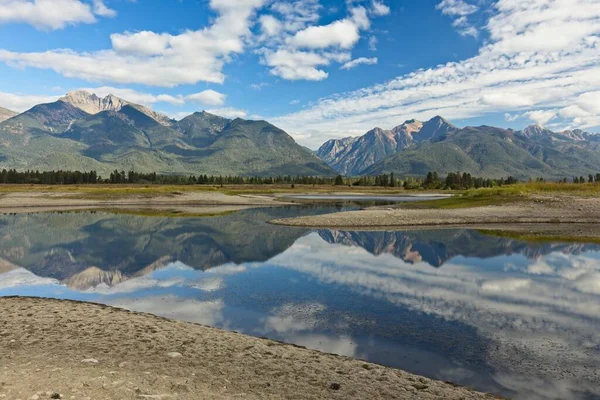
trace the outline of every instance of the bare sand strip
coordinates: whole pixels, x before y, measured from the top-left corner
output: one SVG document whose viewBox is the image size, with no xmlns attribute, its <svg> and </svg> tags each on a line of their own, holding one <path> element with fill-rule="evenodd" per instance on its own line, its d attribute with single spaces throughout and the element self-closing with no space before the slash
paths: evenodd
<svg viewBox="0 0 600 400">
<path fill-rule="evenodd" d="M 0 298 L 0 398 L 13 399 L 60 398 L 69 399 L 316 399 L 480 399 L 494 397 L 461 387 L 413 375 L 409 373 L 364 362 L 207 327 L 99 305 L 66 301 L 25 298 Z"/>
<path fill-rule="evenodd" d="M 562 197 L 560 198 L 536 198 L 526 201 L 506 205 L 453 209 L 427 209 L 406 207 L 402 208 L 378 208 L 314 216 L 275 220 L 270 223 L 293 226 L 340 229 L 347 228 L 374 229 L 414 227 L 442 227 L 475 226 L 485 228 L 492 225 L 506 228 L 513 224 L 525 224 L 531 227 L 541 224 L 600 224 L 600 198 L 588 198 Z"/>
<path fill-rule="evenodd" d="M 219 192 L 205 191 L 176 193 L 171 195 L 146 196 L 136 195 L 113 198 L 87 198 L 71 192 L 25 192 L 4 193 L 0 198 L 0 213 L 46 212 L 51 211 L 74 210 L 86 210 L 104 208 L 164 208 L 169 207 L 173 208 L 192 207 L 228 207 L 232 210 L 251 207 L 257 207 L 285 205 L 289 203 L 270 196 L 252 195 L 228 195 Z"/>
</svg>

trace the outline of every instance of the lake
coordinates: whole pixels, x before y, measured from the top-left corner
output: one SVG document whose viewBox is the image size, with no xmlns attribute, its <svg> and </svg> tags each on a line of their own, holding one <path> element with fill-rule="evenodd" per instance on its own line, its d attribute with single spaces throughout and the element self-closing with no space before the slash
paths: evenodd
<svg viewBox="0 0 600 400">
<path fill-rule="evenodd" d="M 0 215 L 0 296 L 25 295 L 91 301 L 280 340 L 328 352 L 354 357 L 517 399 L 591 399 L 600 397 L 600 246 L 574 243 L 531 243 L 488 235 L 472 230 L 358 232 L 335 230 L 312 230 L 269 225 L 267 220 L 356 208 L 352 205 L 328 205 L 246 210 L 226 215 L 202 218 L 146 217 L 95 212 Z"/>
</svg>

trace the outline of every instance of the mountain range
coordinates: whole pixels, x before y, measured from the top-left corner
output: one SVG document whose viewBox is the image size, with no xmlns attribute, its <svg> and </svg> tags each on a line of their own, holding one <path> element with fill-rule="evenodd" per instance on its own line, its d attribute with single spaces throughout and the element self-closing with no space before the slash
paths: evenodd
<svg viewBox="0 0 600 400">
<path fill-rule="evenodd" d="M 339 174 L 347 176 L 374 175 L 394 173 L 399 177 L 424 176 L 430 171 L 436 171 L 442 176 L 449 172 L 461 171 L 488 178 L 513 176 L 522 179 L 538 177 L 554 179 L 600 173 L 600 136 L 580 130 L 556 132 L 534 125 L 520 131 L 487 126 L 458 128 L 440 116 L 424 122 L 412 119 L 390 130 L 374 128 L 362 136 L 330 140 L 323 144 L 316 153 L 296 143 L 290 135 L 267 122 L 225 118 L 205 112 L 197 112 L 177 121 L 147 107 L 110 95 L 103 98 L 85 91 L 73 91 L 53 103 L 37 105 L 21 114 L 0 108 L 0 169 L 35 170 L 94 170 L 105 176 L 116 169 L 143 173 L 260 176 L 292 175 L 315 176 L 332 176 Z"/>
<path fill-rule="evenodd" d="M 14 115 L 0 123 L 0 168 L 44 170 L 95 170 L 104 175 L 116 169 L 167 174 L 194 174 L 259 176 L 292 175 L 333 175 L 334 171 L 310 151 L 296 143 L 287 133 L 265 121 L 231 120 L 204 112 L 198 112 L 178 121 L 145 107 L 111 95 L 102 98 L 84 91 L 70 92 L 54 103 L 38 105 L 21 114 Z"/>
<path fill-rule="evenodd" d="M 487 126 L 458 128 L 439 116 L 423 123 L 415 120 L 410 120 L 390 130 L 376 128 L 359 137 L 351 137 L 328 141 L 317 151 L 317 155 L 340 174 L 352 176 L 394 173 L 398 176 L 424 176 L 430 171 L 438 171 L 442 176 L 453 171 L 468 172 L 476 176 L 495 178 L 512 176 L 524 179 L 535 177 L 554 179 L 575 176 L 583 176 L 600 171 L 600 135 L 577 130 L 554 132 L 536 125 L 518 131 Z"/>
</svg>

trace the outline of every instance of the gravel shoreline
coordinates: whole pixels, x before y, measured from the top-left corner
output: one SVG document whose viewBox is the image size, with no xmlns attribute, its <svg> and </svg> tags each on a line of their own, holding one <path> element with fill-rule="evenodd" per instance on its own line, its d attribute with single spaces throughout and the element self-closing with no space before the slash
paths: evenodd
<svg viewBox="0 0 600 400">
<path fill-rule="evenodd" d="M 420 228 L 477 227 L 483 229 L 524 230 L 514 226 L 519 225 L 527 226 L 533 233 L 537 228 L 544 229 L 544 225 L 565 225 L 559 230 L 564 234 L 579 234 L 582 225 L 600 224 L 600 198 L 594 198 L 537 196 L 517 203 L 513 202 L 505 205 L 453 209 L 430 209 L 403 207 L 376 208 L 322 215 L 269 221 L 273 224 L 312 228 L 351 229 L 377 229 Z M 593 230 L 599 234 L 600 230 Z"/>
<path fill-rule="evenodd" d="M 23 399 L 63 398 L 68 399 L 219 399 L 241 398 L 252 399 L 315 399 L 320 398 L 361 399 L 481 399 L 495 397 L 451 384 L 420 377 L 403 371 L 236 333 L 95 304 L 35 298 L 0 298 L 0 375 L 0 398 Z"/>
</svg>

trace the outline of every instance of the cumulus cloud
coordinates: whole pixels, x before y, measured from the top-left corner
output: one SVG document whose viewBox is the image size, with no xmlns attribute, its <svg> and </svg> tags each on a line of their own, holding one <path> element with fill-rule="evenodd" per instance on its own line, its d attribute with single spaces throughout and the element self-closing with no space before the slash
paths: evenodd
<svg viewBox="0 0 600 400">
<path fill-rule="evenodd" d="M 364 6 L 348 3 L 347 17 L 321 25 L 317 25 L 319 8 L 315 6 L 315 2 L 303 0 L 293 2 L 283 2 L 275 3 L 271 8 L 278 17 L 268 16 L 265 21 L 261 21 L 263 36 L 275 31 L 277 35 L 270 35 L 270 40 L 258 49 L 258 53 L 262 55 L 262 63 L 270 68 L 271 74 L 287 80 L 302 80 L 319 81 L 327 78 L 329 74 L 324 67 L 339 63 L 343 64 L 350 61 L 351 56 L 350 52 L 361 39 L 363 34 L 371 27 L 371 21 L 369 15 L 376 16 L 384 15 L 390 10 L 381 1 L 374 1 L 369 12 Z M 281 29 L 271 28 L 281 25 Z M 297 11 L 295 7 L 303 11 Z"/>
<path fill-rule="evenodd" d="M 0 0 L 0 24 L 7 23 L 27 23 L 39 29 L 48 30 L 62 29 L 69 25 L 74 25 L 84 23 L 89 24 L 97 21 L 96 16 L 107 17 L 114 17 L 117 13 L 105 5 L 102 0 L 94 0 L 92 6 L 80 0 Z"/>
<path fill-rule="evenodd" d="M 385 4 L 382 2 L 375 0 L 373 0 L 372 4 L 371 13 L 377 16 L 382 16 L 389 15 L 391 11 L 390 7 Z"/>
<path fill-rule="evenodd" d="M 466 119 L 492 113 L 520 114 L 542 110 L 545 114 L 530 114 L 540 122 L 562 123 L 566 126 L 584 129 L 600 125 L 600 113 L 595 100 L 600 88 L 600 8 L 590 0 L 517 2 L 509 0 L 499 0 L 495 4 L 486 27 L 491 38 L 474 57 L 458 62 L 452 62 L 429 69 L 418 70 L 383 83 L 348 93 L 341 93 L 318 100 L 311 106 L 300 111 L 272 119 L 276 124 L 292 134 L 304 144 L 316 148 L 327 138 L 361 134 L 375 126 L 395 126 L 400 122 L 410 118 L 427 119 L 440 114 L 450 119 Z M 572 114 L 573 119 L 564 121 L 552 116 L 553 111 L 562 118 Z M 473 10 L 457 8 L 453 13 L 467 13 Z"/>
<path fill-rule="evenodd" d="M 350 59 L 349 52 L 358 42 L 371 25 L 370 17 L 389 14 L 389 7 L 379 0 L 373 0 L 368 11 L 365 6 L 348 4 L 347 17 L 319 26 L 321 5 L 318 0 L 295 0 L 271 2 L 267 0 L 209 0 L 209 6 L 216 15 L 209 26 L 198 30 L 189 30 L 176 34 L 146 30 L 115 33 L 110 36 L 111 47 L 103 50 L 84 52 L 67 49 L 58 49 L 36 52 L 14 52 L 0 49 L 0 61 L 14 67 L 23 68 L 28 67 L 52 70 L 66 77 L 92 81 L 172 87 L 200 82 L 223 83 L 226 77 L 223 71 L 224 65 L 251 47 L 261 56 L 262 63 L 270 68 L 271 74 L 289 80 L 322 80 L 329 76 L 323 68 L 335 63 L 344 63 Z M 56 2 L 48 0 L 0 0 L 0 22 L 27 18 L 40 26 L 56 29 L 75 22 L 95 22 L 95 16 L 112 17 L 116 13 L 101 0 L 91 0 L 88 4 L 77 0 L 58 0 L 65 7 L 57 7 Z M 1 10 L 17 3 L 23 3 L 23 9 L 12 7 L 8 10 Z M 74 10 L 65 13 L 63 8 Z"/>
<path fill-rule="evenodd" d="M 345 20 L 336 21 L 324 26 L 314 26 L 298 32 L 288 40 L 288 43 L 295 47 L 304 48 L 310 48 L 314 49 L 338 46 L 344 49 L 350 49 L 360 39 L 359 28 L 352 20 L 344 19 Z"/>
<path fill-rule="evenodd" d="M 554 119 L 557 115 L 555 111 L 551 110 L 536 110 L 534 111 L 530 111 L 525 114 L 530 120 L 541 126 L 546 125 L 550 121 Z"/>
<path fill-rule="evenodd" d="M 186 96 L 186 100 L 189 100 L 201 103 L 202 104 L 214 106 L 220 106 L 224 104 L 226 99 L 226 95 L 222 93 L 212 90 L 206 90 L 199 93 L 194 94 Z"/>
<path fill-rule="evenodd" d="M 93 9 L 95 14 L 99 16 L 111 18 L 116 16 L 117 14 L 115 10 L 109 8 L 104 4 L 103 0 L 93 0 Z"/>
<path fill-rule="evenodd" d="M 288 80 L 309 80 L 318 81 L 327 78 L 329 74 L 321 69 L 316 68 L 319 66 L 329 65 L 330 60 L 320 54 L 309 52 L 284 49 L 281 49 L 274 52 L 270 52 L 265 55 L 264 63 L 272 68 L 271 73 Z"/>
<path fill-rule="evenodd" d="M 251 20 L 257 9 L 263 6 L 266 0 L 210 0 L 210 7 L 217 15 L 211 26 L 195 31 L 186 31 L 177 35 L 147 31 L 118 33 L 111 36 L 112 48 L 93 52 L 78 52 L 70 50 L 52 50 L 41 52 L 22 53 L 0 50 L 0 60 L 13 66 L 50 69 L 67 77 L 84 79 L 90 81 L 108 81 L 122 83 L 130 83 L 169 87 L 185 84 L 194 84 L 202 81 L 207 82 L 222 83 L 225 78 L 222 69 L 234 54 L 242 53 L 245 48 L 245 41 L 250 35 Z M 52 0 L 54 13 L 61 9 Z M 74 0 L 58 0 L 70 2 Z"/>
<path fill-rule="evenodd" d="M 341 68 L 347 70 L 352 69 L 360 65 L 373 65 L 378 63 L 378 58 L 374 57 L 375 58 L 369 58 L 362 57 L 355 59 L 348 62 L 344 64 Z"/>
</svg>

